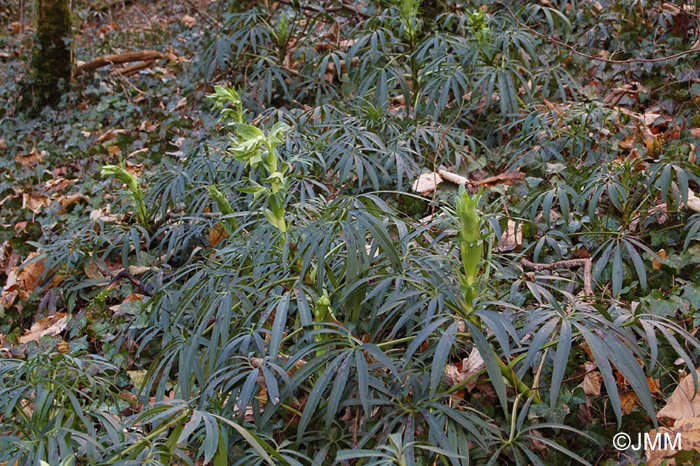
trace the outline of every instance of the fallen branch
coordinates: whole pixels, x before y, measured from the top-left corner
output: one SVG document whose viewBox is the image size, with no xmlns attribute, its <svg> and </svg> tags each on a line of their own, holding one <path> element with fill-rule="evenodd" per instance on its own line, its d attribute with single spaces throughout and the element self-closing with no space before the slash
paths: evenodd
<svg viewBox="0 0 700 466">
<path fill-rule="evenodd" d="M 109 73 L 114 75 L 118 74 L 124 76 L 130 76 L 136 73 L 141 70 L 149 67 L 153 65 L 155 61 L 151 60 L 145 61 L 137 63 L 136 64 L 121 68 L 115 68 Z"/>
<path fill-rule="evenodd" d="M 524 174 L 517 170 L 507 172 L 480 180 L 471 180 L 461 175 L 447 171 L 441 168 L 436 172 L 422 174 L 413 184 L 413 190 L 423 195 L 436 191 L 437 186 L 444 181 L 459 185 L 465 185 L 473 187 L 477 187 L 481 186 L 486 187 L 494 186 L 499 184 L 512 185 L 524 181 Z"/>
<path fill-rule="evenodd" d="M 159 52 L 151 50 L 145 50 L 147 51 L 127 52 L 119 54 L 107 55 L 98 58 L 94 60 L 79 66 L 75 70 L 74 75 L 80 75 L 82 72 L 94 70 L 105 66 L 117 64 L 141 61 L 147 62 L 150 61 L 163 58 L 163 54 Z"/>
<path fill-rule="evenodd" d="M 584 295 L 589 296 L 593 296 L 592 279 L 592 259 L 588 258 L 582 258 L 580 259 L 573 259 L 560 261 L 552 263 L 535 263 L 525 259 L 521 259 L 521 264 L 536 270 L 553 270 L 559 268 L 569 268 L 579 266 L 583 266 L 583 273 L 584 283 L 583 287 Z"/>
</svg>

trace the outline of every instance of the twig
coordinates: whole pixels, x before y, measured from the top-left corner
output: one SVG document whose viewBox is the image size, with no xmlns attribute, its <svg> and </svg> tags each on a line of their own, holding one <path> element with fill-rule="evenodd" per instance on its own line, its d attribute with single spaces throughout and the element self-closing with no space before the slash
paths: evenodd
<svg viewBox="0 0 700 466">
<path fill-rule="evenodd" d="M 536 270 L 551 270 L 563 267 L 569 268 L 579 266 L 583 266 L 583 276 L 584 280 L 583 291 L 586 296 L 593 296 L 592 279 L 592 259 L 588 258 L 583 258 L 579 259 L 573 259 L 560 261 L 552 263 L 535 263 L 525 259 L 521 259 L 521 264 Z"/>
<path fill-rule="evenodd" d="M 438 143 L 435 153 L 432 160 L 433 164 L 433 172 L 437 172 L 437 158 L 442 148 L 446 134 L 450 131 L 452 127 L 457 121 L 461 115 L 461 112 L 469 94 L 465 92 L 462 97 L 457 113 L 455 117 L 443 132 Z M 432 203 L 431 214 L 435 214 L 436 204 L 437 190 L 435 190 L 433 194 Z"/>
<path fill-rule="evenodd" d="M 126 278 L 135 286 L 140 290 L 142 294 L 149 297 L 153 297 L 154 295 L 149 286 L 144 284 L 139 280 L 125 270 L 121 270 L 111 281 L 106 288 L 110 289 L 113 288 L 121 279 Z"/>
<path fill-rule="evenodd" d="M 686 55 L 700 52 L 700 48 L 694 48 L 680 52 L 667 56 L 655 58 L 636 58 L 620 60 L 611 59 L 595 56 L 578 51 L 574 46 L 567 44 L 537 30 L 525 24 L 519 20 L 508 5 L 501 3 L 509 12 L 512 17 L 520 26 L 525 28 L 534 34 L 552 43 L 567 49 L 574 54 L 588 59 L 607 63 L 616 64 L 647 63 L 652 63 L 661 62 L 674 59 Z"/>
<path fill-rule="evenodd" d="M 341 5 L 332 7 L 324 8 L 320 6 L 316 5 L 298 5 L 304 10 L 311 11 L 319 13 L 330 13 L 345 10 L 349 11 L 358 15 L 366 19 L 370 18 L 371 15 L 359 9 L 353 5 L 348 4 L 341 1 Z M 293 1 L 289 0 L 276 0 L 280 3 L 290 6 L 296 6 Z"/>
<path fill-rule="evenodd" d="M 210 15 L 199 6 L 195 4 L 190 0 L 185 0 L 187 4 L 194 8 L 197 12 L 205 21 L 211 25 L 215 25 L 219 27 L 223 25 L 217 20 Z"/>
</svg>

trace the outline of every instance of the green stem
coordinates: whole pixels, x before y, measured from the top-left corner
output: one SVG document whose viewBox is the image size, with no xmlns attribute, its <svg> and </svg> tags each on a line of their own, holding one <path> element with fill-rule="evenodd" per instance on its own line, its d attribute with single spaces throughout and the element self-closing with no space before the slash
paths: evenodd
<svg viewBox="0 0 700 466">
<path fill-rule="evenodd" d="M 187 410 L 185 412 L 176 418 L 174 418 L 171 422 L 165 423 L 153 431 L 149 434 L 141 441 L 133 444 L 125 449 L 121 452 L 115 455 L 109 460 L 108 460 L 107 464 L 111 464 L 120 458 L 125 456 L 140 447 L 143 443 L 151 440 L 183 420 L 190 414 Z"/>
</svg>

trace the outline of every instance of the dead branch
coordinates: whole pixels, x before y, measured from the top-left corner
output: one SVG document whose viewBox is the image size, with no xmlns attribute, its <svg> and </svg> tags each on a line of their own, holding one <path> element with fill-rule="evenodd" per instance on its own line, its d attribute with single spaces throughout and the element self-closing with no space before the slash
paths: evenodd
<svg viewBox="0 0 700 466">
<path fill-rule="evenodd" d="M 153 50 L 145 50 L 147 51 L 127 52 L 119 54 L 107 55 L 98 58 L 94 60 L 79 66 L 75 70 L 74 75 L 78 75 L 83 72 L 93 70 L 110 65 L 140 61 L 151 61 L 163 58 L 163 54 Z"/>
<path fill-rule="evenodd" d="M 573 259 L 560 261 L 552 263 L 535 263 L 525 259 L 521 259 L 521 264 L 536 270 L 553 270 L 559 268 L 568 268 L 580 266 L 584 266 L 583 275 L 584 280 L 583 291 L 586 296 L 593 296 L 592 279 L 592 259 L 588 258 L 583 258 L 579 259 Z"/>
<path fill-rule="evenodd" d="M 145 61 L 137 63 L 136 64 L 121 68 L 115 68 L 109 73 L 114 75 L 119 74 L 125 76 L 130 76 L 136 73 L 141 70 L 149 67 L 154 64 L 155 60 L 148 60 L 150 61 Z"/>
<path fill-rule="evenodd" d="M 443 179 L 457 185 L 467 184 L 475 186 L 489 186 L 501 184 L 512 185 L 520 182 L 524 180 L 524 174 L 517 170 L 512 171 L 489 177 L 482 180 L 471 180 L 458 174 L 453 173 L 441 168 L 436 173 Z"/>
</svg>

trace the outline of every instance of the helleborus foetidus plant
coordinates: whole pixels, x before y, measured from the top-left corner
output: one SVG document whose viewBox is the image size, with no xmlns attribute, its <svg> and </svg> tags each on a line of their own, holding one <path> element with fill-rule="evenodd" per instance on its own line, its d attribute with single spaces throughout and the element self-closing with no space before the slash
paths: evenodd
<svg viewBox="0 0 700 466">
<path fill-rule="evenodd" d="M 245 161 L 249 170 L 248 187 L 238 189 L 243 192 L 253 194 L 255 200 L 263 198 L 269 207 L 264 210 L 265 218 L 274 226 L 282 232 L 286 232 L 287 228 L 284 216 L 284 203 L 288 186 L 288 181 L 285 175 L 290 166 L 281 160 L 276 147 L 281 144 L 284 130 L 288 128 L 284 123 L 277 122 L 266 136 L 258 127 L 241 124 L 236 126 L 235 132 L 239 139 L 228 150 L 237 160 Z M 259 183 L 255 178 L 259 179 L 263 184 Z"/>
<path fill-rule="evenodd" d="M 221 120 L 229 118 L 240 124 L 243 123 L 243 108 L 239 90 L 235 88 L 227 88 L 220 86 L 215 86 L 213 94 L 207 95 L 207 98 L 213 102 L 213 109 L 220 109 Z M 230 104 L 232 107 L 226 107 L 226 104 Z"/>
<path fill-rule="evenodd" d="M 234 213 L 232 206 L 221 191 L 219 191 L 216 185 L 212 185 L 207 187 L 210 196 L 216 203 L 222 215 L 230 215 Z M 229 234 L 237 229 L 237 224 L 235 219 L 231 217 L 225 219 L 226 227 Z"/>
<path fill-rule="evenodd" d="M 214 108 L 221 108 L 221 119 L 229 118 L 235 119 L 234 135 L 231 139 L 232 144 L 228 149 L 228 153 L 232 155 L 235 159 L 246 163 L 246 167 L 249 171 L 249 176 L 245 180 L 249 186 L 237 188 L 242 192 L 252 194 L 255 202 L 261 200 L 265 203 L 264 215 L 268 222 L 284 233 L 287 229 L 284 213 L 284 206 L 288 185 L 288 181 L 285 175 L 289 168 L 288 164 L 282 161 L 276 148 L 283 142 L 283 135 L 288 126 L 281 122 L 276 123 L 266 135 L 261 129 L 253 125 L 243 123 L 243 110 L 239 91 L 235 89 L 229 89 L 217 86 L 214 93 L 207 97 L 214 102 Z M 223 213 L 226 205 L 220 203 L 225 197 L 218 197 L 210 188 L 210 194 L 216 201 Z M 231 104 L 232 108 L 226 107 L 226 103 Z"/>
<path fill-rule="evenodd" d="M 324 290 L 324 294 L 318 297 L 314 310 L 314 320 L 319 323 L 330 321 L 335 319 L 331 306 L 331 302 L 326 292 Z M 329 338 L 328 334 L 319 333 L 314 334 L 314 341 L 319 342 Z M 317 356 L 323 355 L 326 351 L 325 347 L 316 351 Z M 320 330 L 324 327 L 320 325 L 315 325 L 314 330 Z"/>
<path fill-rule="evenodd" d="M 129 190 L 135 206 L 137 221 L 143 226 L 147 228 L 149 227 L 148 213 L 143 200 L 144 194 L 139 185 L 138 178 L 127 171 L 124 167 L 115 165 L 107 165 L 102 167 L 101 173 L 102 177 L 106 177 L 111 176 L 116 178 L 127 186 Z"/>
<path fill-rule="evenodd" d="M 460 287 L 464 295 L 464 309 L 467 316 L 481 328 L 481 320 L 475 315 L 470 315 L 474 308 L 474 300 L 478 297 L 479 289 L 479 274 L 483 257 L 484 240 L 481 235 L 481 217 L 477 210 L 480 197 L 480 193 L 472 196 L 466 190 L 462 184 L 455 199 L 456 210 L 459 220 L 459 229 L 458 233 L 460 250 L 460 256 L 464 272 L 458 272 Z M 527 386 L 514 372 L 512 367 L 504 362 L 498 357 L 498 353 L 491 348 L 502 375 L 513 384 L 519 393 L 527 397 L 534 397 L 534 402 L 541 402 L 539 394 Z"/>
<path fill-rule="evenodd" d="M 464 306 L 467 314 L 472 311 L 474 299 L 478 296 L 478 275 L 481 264 L 483 252 L 483 241 L 481 237 L 481 219 L 477 211 L 480 195 L 471 196 L 461 185 L 458 194 L 455 198 L 456 210 L 460 221 L 459 236 L 460 255 L 464 273 L 459 273 L 460 285 L 464 294 Z"/>
</svg>

